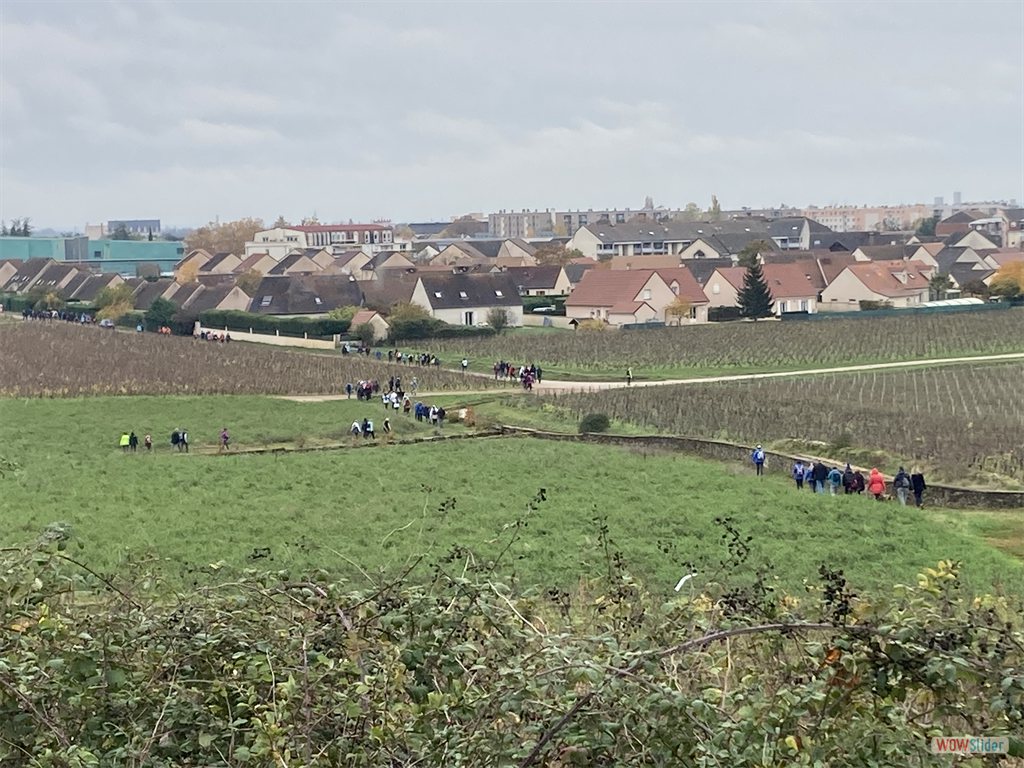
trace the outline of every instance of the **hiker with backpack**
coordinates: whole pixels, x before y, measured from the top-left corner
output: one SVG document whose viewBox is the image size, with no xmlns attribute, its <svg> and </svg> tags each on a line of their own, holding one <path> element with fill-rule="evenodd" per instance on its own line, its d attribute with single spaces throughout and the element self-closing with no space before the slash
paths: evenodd
<svg viewBox="0 0 1024 768">
<path fill-rule="evenodd" d="M 842 482 L 842 474 L 837 467 L 832 467 L 828 473 L 827 478 L 829 485 L 830 496 L 838 496 L 838 491 Z"/>
<path fill-rule="evenodd" d="M 897 498 L 901 506 L 906 506 L 907 500 L 911 486 L 910 476 L 906 472 L 904 467 L 900 466 L 898 471 L 893 480 L 893 487 L 895 490 Z"/>
<path fill-rule="evenodd" d="M 802 461 L 798 459 L 794 464 L 792 470 L 792 475 L 796 485 L 797 490 L 803 490 L 805 467 Z"/>
<path fill-rule="evenodd" d="M 761 444 L 758 444 L 753 451 L 751 455 L 751 459 L 755 467 L 756 476 L 763 476 L 765 460 L 765 452 Z"/>
</svg>

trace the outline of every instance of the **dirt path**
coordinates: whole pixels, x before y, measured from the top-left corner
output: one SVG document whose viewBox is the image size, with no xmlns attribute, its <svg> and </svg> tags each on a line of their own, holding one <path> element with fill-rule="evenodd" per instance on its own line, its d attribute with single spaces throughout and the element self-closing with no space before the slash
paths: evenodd
<svg viewBox="0 0 1024 768">
<path fill-rule="evenodd" d="M 738 374 L 704 377 L 694 377 L 666 380 L 634 381 L 630 387 L 650 387 L 730 382 L 827 374 L 980 363 L 1024 360 L 1024 352 L 989 355 L 927 359 L 893 362 L 775 372 Z M 554 380 L 534 384 L 534 392 L 589 392 L 628 387 L 624 381 L 588 381 Z M 503 393 L 512 394 L 522 391 L 520 387 L 511 385 L 506 388 L 420 392 L 417 397 L 460 396 Z M 313 395 L 277 396 L 283 399 L 299 402 L 323 402 L 348 399 L 344 394 L 336 395 Z M 485 379 L 492 379 L 488 374 L 469 372 L 468 376 Z"/>
<path fill-rule="evenodd" d="M 775 372 L 742 374 L 649 381 L 634 381 L 630 387 L 643 387 L 730 382 L 824 374 L 856 372 L 960 364 L 1024 360 L 1024 352 L 989 355 L 931 359 L 869 364 Z M 624 381 L 583 382 L 579 381 L 556 380 L 543 382 L 534 388 L 541 391 L 583 392 L 622 388 L 627 386 Z"/>
</svg>

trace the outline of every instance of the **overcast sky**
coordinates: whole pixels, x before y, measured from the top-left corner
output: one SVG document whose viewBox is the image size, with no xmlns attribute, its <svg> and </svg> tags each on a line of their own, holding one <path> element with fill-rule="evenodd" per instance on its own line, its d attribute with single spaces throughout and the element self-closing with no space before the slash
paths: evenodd
<svg viewBox="0 0 1024 768">
<path fill-rule="evenodd" d="M 108 219 L 160 217 L 166 224 L 195 225 L 214 218 L 318 215 L 322 221 L 379 218 L 423 221 L 503 208 L 640 206 L 647 194 L 663 205 L 707 204 L 714 192 L 726 209 L 745 205 L 926 202 L 959 189 L 966 199 L 1024 198 L 1024 2 L 611 3 L 467 3 L 61 2 L 0 0 L 0 217 L 31 216 L 38 226 L 72 227 Z"/>
</svg>

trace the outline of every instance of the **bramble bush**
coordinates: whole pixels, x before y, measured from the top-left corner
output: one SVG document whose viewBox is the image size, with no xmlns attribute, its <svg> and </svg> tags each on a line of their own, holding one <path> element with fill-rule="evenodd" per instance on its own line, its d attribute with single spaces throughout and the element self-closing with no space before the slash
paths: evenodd
<svg viewBox="0 0 1024 768">
<path fill-rule="evenodd" d="M 586 433 L 596 433 L 607 432 L 610 427 L 610 421 L 608 416 L 603 413 L 587 413 L 580 421 L 578 429 L 581 434 Z"/>
<path fill-rule="evenodd" d="M 1024 611 L 1016 596 L 968 596 L 956 563 L 943 562 L 887 595 L 857 596 L 841 574 L 824 566 L 802 596 L 775 594 L 769 570 L 749 564 L 750 542 L 727 518 L 719 520 L 724 553 L 719 560 L 680 565 L 697 574 L 669 595 L 653 593 L 632 577 L 602 518 L 596 518 L 595 556 L 604 563 L 603 573 L 572 592 L 527 586 L 515 569 L 518 536 L 547 498 L 543 488 L 502 534 L 502 553 L 489 561 L 458 545 L 439 556 L 423 555 L 377 576 L 375 586 L 357 591 L 323 573 L 231 572 L 220 562 L 194 572 L 190 589 L 170 593 L 149 561 L 129 560 L 118 574 L 98 574 L 70 554 L 74 540 L 66 526 L 51 526 L 36 543 L 0 552 L 0 763 L 43 768 L 101 766 L 496 766 L 649 765 L 762 766 L 880 766 L 930 764 L 929 737 L 963 733 L 1018 737 L 1024 724 Z M 419 535 L 456 506 L 449 498 L 421 519 Z M 418 582 L 410 576 L 421 562 L 430 562 L 429 577 Z"/>
</svg>

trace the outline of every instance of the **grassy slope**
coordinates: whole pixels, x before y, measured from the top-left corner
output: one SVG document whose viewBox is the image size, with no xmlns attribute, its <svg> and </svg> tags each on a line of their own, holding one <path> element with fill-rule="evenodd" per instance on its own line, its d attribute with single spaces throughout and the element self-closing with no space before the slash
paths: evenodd
<svg viewBox="0 0 1024 768">
<path fill-rule="evenodd" d="M 570 585 L 579 577 L 606 567 L 597 545 L 595 517 L 607 515 L 611 534 L 632 569 L 658 589 L 670 590 L 687 561 L 716 561 L 723 555 L 715 516 L 731 515 L 742 532 L 754 536 L 754 561 L 772 560 L 784 585 L 797 590 L 803 578 L 813 579 L 820 561 L 844 569 L 859 587 L 911 580 L 919 569 L 941 558 L 964 559 L 970 581 L 1024 589 L 1021 564 L 984 543 L 985 530 L 936 524 L 933 514 L 875 504 L 864 499 L 824 498 L 798 494 L 780 479 L 755 480 L 744 470 L 681 457 L 632 453 L 621 449 L 507 439 L 279 456 L 181 456 L 171 453 L 159 425 L 180 421 L 189 425 L 196 444 L 213 444 L 222 421 L 245 443 L 245 434 L 322 436 L 345 426 L 359 406 L 353 403 L 298 404 L 265 399 L 218 397 L 0 401 L 0 415 L 7 437 L 2 453 L 23 465 L 17 476 L 3 480 L 0 547 L 26 540 L 52 521 L 70 521 L 85 548 L 76 555 L 97 568 L 109 568 L 122 555 L 152 553 L 170 559 L 168 574 L 177 579 L 188 567 L 220 560 L 243 567 L 255 547 L 271 547 L 275 567 L 323 566 L 360 578 L 346 558 L 368 568 L 398 569 L 410 555 L 429 549 L 435 559 L 459 543 L 486 557 L 499 549 L 502 526 L 515 520 L 541 486 L 549 497 L 526 529 L 514 563 L 524 582 Z M 153 425 L 161 450 L 154 456 L 124 456 L 110 446 L 122 424 L 143 430 Z M 442 516 L 436 509 L 446 497 L 456 498 L 455 509 Z"/>
</svg>

